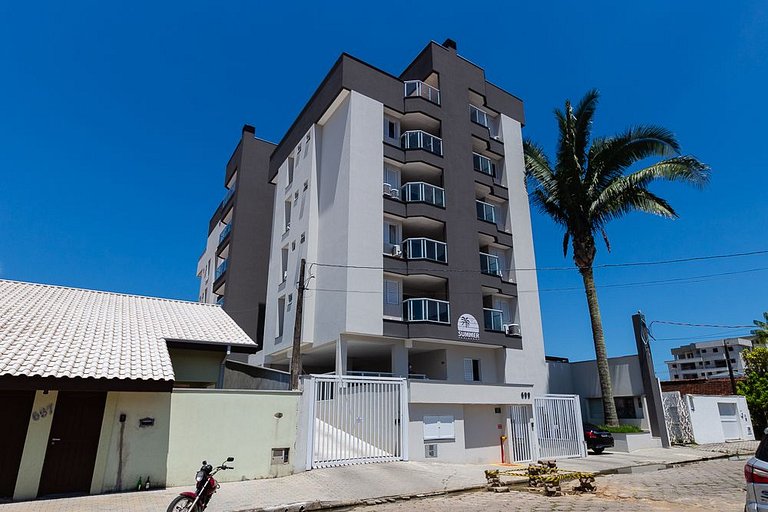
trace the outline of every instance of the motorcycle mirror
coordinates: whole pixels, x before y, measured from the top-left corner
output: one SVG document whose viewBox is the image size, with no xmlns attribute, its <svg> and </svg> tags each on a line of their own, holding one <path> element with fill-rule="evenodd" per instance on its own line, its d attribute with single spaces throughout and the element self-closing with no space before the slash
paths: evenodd
<svg viewBox="0 0 768 512">
<path fill-rule="evenodd" d="M 207 465 L 207 461 L 205 460 L 203 460 L 202 463 L 203 467 L 205 465 Z"/>
<path fill-rule="evenodd" d="M 229 457 L 225 460 L 228 462 L 233 462 L 235 460 L 234 457 Z"/>
</svg>

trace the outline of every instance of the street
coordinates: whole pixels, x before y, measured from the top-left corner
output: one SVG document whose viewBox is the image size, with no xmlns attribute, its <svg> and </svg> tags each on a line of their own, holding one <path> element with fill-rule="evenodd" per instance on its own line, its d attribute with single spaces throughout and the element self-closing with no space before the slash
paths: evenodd
<svg viewBox="0 0 768 512">
<path fill-rule="evenodd" d="M 746 460 L 743 456 L 741 460 L 722 459 L 689 464 L 668 469 L 646 471 L 636 468 L 634 474 L 617 474 L 598 477 L 596 481 L 598 492 L 593 495 L 571 495 L 556 497 L 546 497 L 536 493 L 524 492 L 495 493 L 482 491 L 455 494 L 376 505 L 352 508 L 355 512 L 374 511 L 403 511 L 417 508 L 422 512 L 438 512 L 471 510 L 498 511 L 614 511 L 619 510 L 623 512 L 699 510 L 726 511 L 739 511 L 743 509 L 745 500 L 743 469 Z M 563 489 L 570 489 L 574 484 L 563 483 Z"/>
</svg>

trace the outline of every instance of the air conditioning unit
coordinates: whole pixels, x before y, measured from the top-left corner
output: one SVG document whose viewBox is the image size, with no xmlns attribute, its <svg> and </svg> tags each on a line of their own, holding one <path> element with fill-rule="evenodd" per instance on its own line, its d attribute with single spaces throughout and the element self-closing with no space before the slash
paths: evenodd
<svg viewBox="0 0 768 512">
<path fill-rule="evenodd" d="M 402 254 L 402 248 L 398 245 L 394 245 L 392 248 L 391 253 L 393 256 L 400 257 Z"/>
<path fill-rule="evenodd" d="M 503 327 L 506 336 L 520 336 L 521 334 L 520 325 L 518 324 L 512 323 L 514 324 L 504 324 Z"/>
<path fill-rule="evenodd" d="M 396 188 L 392 188 L 389 195 L 393 198 L 395 199 L 399 199 L 400 197 L 400 190 Z"/>
<path fill-rule="evenodd" d="M 498 135 L 493 135 L 492 138 L 497 141 L 502 142 L 503 142 L 503 140 L 501 136 L 497 134 Z"/>
<path fill-rule="evenodd" d="M 389 196 L 391 196 L 393 191 L 391 184 L 385 183 L 383 185 L 383 194 Z"/>
</svg>

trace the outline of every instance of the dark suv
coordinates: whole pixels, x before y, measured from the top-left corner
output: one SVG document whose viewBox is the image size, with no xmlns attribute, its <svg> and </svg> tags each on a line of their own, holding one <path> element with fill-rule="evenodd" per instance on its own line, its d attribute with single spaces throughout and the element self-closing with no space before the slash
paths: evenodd
<svg viewBox="0 0 768 512">
<path fill-rule="evenodd" d="M 597 425 L 585 423 L 583 426 L 584 428 L 584 436 L 588 449 L 590 449 L 596 454 L 601 454 L 605 448 L 614 446 L 614 440 L 611 433 L 601 429 Z"/>
</svg>

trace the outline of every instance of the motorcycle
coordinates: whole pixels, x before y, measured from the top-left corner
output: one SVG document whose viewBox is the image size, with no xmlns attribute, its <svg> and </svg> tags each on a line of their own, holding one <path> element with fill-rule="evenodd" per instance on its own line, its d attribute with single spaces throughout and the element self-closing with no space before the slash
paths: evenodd
<svg viewBox="0 0 768 512">
<path fill-rule="evenodd" d="M 234 461 L 234 457 L 228 457 L 225 462 L 215 468 L 203 460 L 202 466 L 196 475 L 196 488 L 195 492 L 183 492 L 173 500 L 167 508 L 167 512 L 201 512 L 205 510 L 211 498 L 216 492 L 221 485 L 212 477 L 220 470 L 235 469 L 225 464 Z"/>
</svg>

